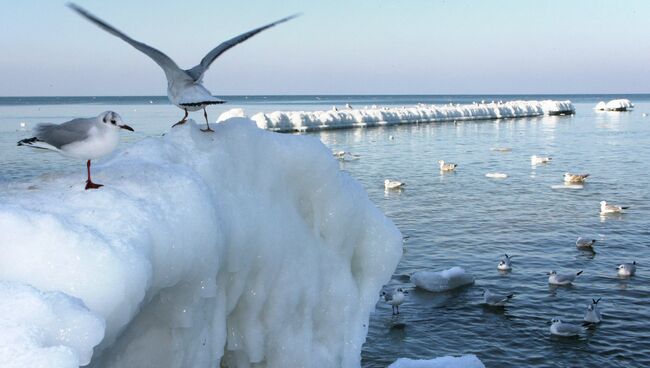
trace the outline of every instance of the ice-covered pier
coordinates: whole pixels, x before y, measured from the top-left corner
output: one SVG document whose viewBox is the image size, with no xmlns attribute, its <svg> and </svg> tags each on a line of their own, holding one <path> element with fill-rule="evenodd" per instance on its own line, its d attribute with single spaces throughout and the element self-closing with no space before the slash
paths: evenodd
<svg viewBox="0 0 650 368">
<path fill-rule="evenodd" d="M 340 169 L 330 150 L 314 137 L 282 135 L 258 129 L 250 119 L 231 118 L 216 126 L 214 134 L 202 133 L 193 121 L 160 137 L 147 138 L 122 149 L 96 166 L 95 177 L 106 185 L 99 190 L 86 190 L 78 174 L 55 172 L 26 183 L 6 183 L 0 187 L 0 367 L 71 368 L 89 364 L 93 367 L 359 367 L 370 315 L 383 284 L 389 280 L 402 254 L 402 236 L 395 226 L 373 205 L 361 185 Z"/>
<path fill-rule="evenodd" d="M 360 109 L 346 108 L 339 109 L 333 108 L 327 111 L 277 111 L 269 113 L 259 113 L 251 117 L 260 128 L 281 132 L 325 130 L 332 129 L 433 122 L 457 121 L 462 120 L 480 120 L 531 117 L 547 115 L 567 115 L 575 113 L 575 109 L 571 101 L 562 101 L 544 100 L 542 101 L 517 101 L 463 104 L 431 105 L 421 104 L 410 107 L 379 107 L 375 106 Z"/>
</svg>

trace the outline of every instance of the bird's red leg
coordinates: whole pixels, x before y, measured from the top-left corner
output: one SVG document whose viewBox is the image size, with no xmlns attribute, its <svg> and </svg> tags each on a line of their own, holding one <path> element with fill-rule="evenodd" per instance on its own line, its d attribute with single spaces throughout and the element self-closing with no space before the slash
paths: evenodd
<svg viewBox="0 0 650 368">
<path fill-rule="evenodd" d="M 173 125 L 172 124 L 172 128 L 178 125 L 182 125 L 183 124 L 187 121 L 188 113 L 187 109 L 184 109 L 184 117 L 178 122 Z"/>
<path fill-rule="evenodd" d="M 92 182 L 91 178 L 90 169 L 91 164 L 91 160 L 88 160 L 87 163 L 87 169 L 88 179 L 87 179 L 85 188 L 86 190 L 91 189 L 95 189 L 99 188 L 103 186 L 102 184 L 97 184 Z"/>
<path fill-rule="evenodd" d="M 207 129 L 201 129 L 201 131 L 208 132 L 213 132 L 213 131 L 209 126 L 208 118 L 206 108 L 205 110 L 205 106 L 203 109 L 204 111 L 204 115 L 206 122 Z"/>
</svg>

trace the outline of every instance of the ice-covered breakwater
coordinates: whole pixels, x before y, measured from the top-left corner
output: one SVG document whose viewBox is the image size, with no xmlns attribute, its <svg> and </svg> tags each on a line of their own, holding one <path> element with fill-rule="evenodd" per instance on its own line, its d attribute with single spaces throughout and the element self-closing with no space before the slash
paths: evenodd
<svg viewBox="0 0 650 368">
<path fill-rule="evenodd" d="M 529 117 L 547 115 L 556 115 L 573 114 L 576 110 L 570 101 L 560 101 L 544 100 L 542 101 L 517 101 L 467 104 L 463 105 L 429 105 L 421 104 L 410 107 L 376 107 L 357 109 L 334 109 L 327 111 L 279 111 L 268 113 L 259 113 L 251 117 L 260 128 L 282 132 L 324 130 L 331 129 L 431 122 Z"/>
<path fill-rule="evenodd" d="M 86 192 L 78 174 L 53 173 L 33 182 L 6 184 L 0 188 L 0 367 L 33 366 L 72 367 L 85 363 L 98 367 L 215 367 L 219 366 L 318 367 L 359 367 L 360 352 L 367 333 L 369 314 L 374 307 L 382 285 L 388 281 L 401 255 L 401 233 L 371 202 L 360 185 L 341 169 L 328 148 L 312 137 L 296 137 L 263 131 L 245 118 L 232 118 L 218 125 L 212 135 L 201 132 L 193 122 L 173 130 L 161 138 L 149 138 L 123 149 L 104 162 L 98 161 L 95 176 L 106 187 Z"/>
<path fill-rule="evenodd" d="M 594 109 L 601 111 L 626 111 L 631 110 L 634 106 L 630 100 L 626 99 L 614 99 L 616 100 L 611 100 L 606 103 L 602 101 L 599 102 Z"/>
</svg>

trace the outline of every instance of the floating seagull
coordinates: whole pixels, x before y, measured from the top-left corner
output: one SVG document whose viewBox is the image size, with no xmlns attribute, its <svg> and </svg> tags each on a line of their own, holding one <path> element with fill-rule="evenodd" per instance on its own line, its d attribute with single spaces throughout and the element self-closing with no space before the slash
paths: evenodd
<svg viewBox="0 0 650 368">
<path fill-rule="evenodd" d="M 68 6 L 87 19 L 106 31 L 128 43 L 135 48 L 148 56 L 162 68 L 166 76 L 168 84 L 167 92 L 170 102 L 185 111 L 184 118 L 172 126 L 183 124 L 187 121 L 188 111 L 195 111 L 203 109 L 207 127 L 202 131 L 213 131 L 209 126 L 207 114 L 205 109 L 208 105 L 225 103 L 225 101 L 216 98 L 203 86 L 202 81 L 203 76 L 215 59 L 229 49 L 259 33 L 269 28 L 297 17 L 298 14 L 287 17 L 245 33 L 224 42 L 212 50 L 202 59 L 200 63 L 191 69 L 183 70 L 169 57 L 157 49 L 135 40 L 73 3 L 69 3 Z"/>
<path fill-rule="evenodd" d="M 545 157 L 533 155 L 532 157 L 531 155 L 531 164 L 534 165 L 541 164 L 545 164 L 549 163 L 552 159 L 551 157 Z"/>
<path fill-rule="evenodd" d="M 507 294 L 495 294 L 491 293 L 489 289 L 483 289 L 484 304 L 491 306 L 504 306 L 506 302 L 510 300 L 514 295 L 513 293 Z"/>
<path fill-rule="evenodd" d="M 598 306 L 598 302 L 602 299 L 600 298 L 596 299 L 592 299 L 592 304 L 591 304 L 587 306 L 587 310 L 584 317 L 584 321 L 588 323 L 593 324 L 600 323 L 602 319 L 602 316 L 600 308 Z"/>
<path fill-rule="evenodd" d="M 347 151 L 341 150 L 338 151 L 333 151 L 333 156 L 338 159 L 342 161 L 351 161 L 356 160 L 360 158 L 360 155 L 351 153 Z"/>
<path fill-rule="evenodd" d="M 573 174 L 566 172 L 568 173 L 564 173 L 564 177 L 563 178 L 565 183 L 584 183 L 585 179 L 590 176 L 588 175 L 590 174 Z"/>
<path fill-rule="evenodd" d="M 34 128 L 35 137 L 18 141 L 18 146 L 26 146 L 55 151 L 69 157 L 87 160 L 87 179 L 85 189 L 96 189 L 104 185 L 92 183 L 90 171 L 91 160 L 102 157 L 112 152 L 118 146 L 120 129 L 133 130 L 130 126 L 123 124 L 120 115 L 111 111 L 107 111 L 93 118 L 79 118 L 60 124 L 39 124 Z"/>
<path fill-rule="evenodd" d="M 445 163 L 445 161 L 443 160 L 439 160 L 438 162 L 440 166 L 440 170 L 443 171 L 454 171 L 457 166 L 457 164 L 453 163 Z"/>
<path fill-rule="evenodd" d="M 626 263 L 620 264 L 617 268 L 617 272 L 619 276 L 625 277 L 629 277 L 634 275 L 636 271 L 636 262 L 634 261 L 631 263 Z"/>
<path fill-rule="evenodd" d="M 548 273 L 549 277 L 548 280 L 549 284 L 558 285 L 567 285 L 572 283 L 577 276 L 583 273 L 583 271 L 582 270 L 574 274 L 573 273 L 565 274 L 559 274 L 558 275 L 556 271 L 551 271 Z"/>
<path fill-rule="evenodd" d="M 596 240 L 594 239 L 585 239 L 587 238 L 578 237 L 575 244 L 577 248 L 582 249 L 593 249 L 593 245 L 595 244 Z"/>
<path fill-rule="evenodd" d="M 384 181 L 385 189 L 400 189 L 404 187 L 406 183 L 387 179 Z"/>
<path fill-rule="evenodd" d="M 383 291 L 381 292 L 380 296 L 384 298 L 384 302 L 392 306 L 392 314 L 394 315 L 399 314 L 399 307 L 405 300 L 405 296 L 408 292 L 400 288 L 396 288 L 393 292 L 389 292 Z"/>
<path fill-rule="evenodd" d="M 620 213 L 624 210 L 630 208 L 627 206 L 621 206 L 609 204 L 605 201 L 601 201 L 600 204 L 600 212 L 601 214 L 614 213 Z"/>
<path fill-rule="evenodd" d="M 488 173 L 484 175 L 489 178 L 504 179 L 508 177 L 508 175 L 504 173 L 501 173 L 496 172 L 492 173 Z"/>
<path fill-rule="evenodd" d="M 551 320 L 552 324 L 550 328 L 550 333 L 557 336 L 568 337 L 574 336 L 578 336 L 582 330 L 580 326 L 568 323 L 563 323 L 559 318 L 555 318 Z"/>
<path fill-rule="evenodd" d="M 497 267 L 498 270 L 505 271 L 510 271 L 512 268 L 511 264 L 511 260 L 512 256 L 508 256 L 507 254 L 504 254 L 505 258 L 501 259 L 498 264 Z"/>
</svg>

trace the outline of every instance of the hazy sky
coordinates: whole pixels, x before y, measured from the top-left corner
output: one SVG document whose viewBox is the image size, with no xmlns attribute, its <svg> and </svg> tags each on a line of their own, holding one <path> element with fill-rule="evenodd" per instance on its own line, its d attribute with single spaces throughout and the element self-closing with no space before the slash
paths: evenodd
<svg viewBox="0 0 650 368">
<path fill-rule="evenodd" d="M 301 17 L 268 30 L 229 50 L 214 63 L 203 80 L 214 95 L 251 94 L 455 94 L 516 93 L 633 93 L 650 92 L 650 1 L 477 1 L 406 1 L 362 0 L 284 1 L 206 0 L 172 1 L 80 0 L 76 2 L 134 38 L 160 49 L 184 68 L 191 68 L 212 48 L 227 39 L 295 12 L 304 12 Z M 122 41 L 91 24 L 57 1 L 34 0 L 2 1 L 0 22 L 0 96 L 69 95 L 166 95 L 166 83 L 162 70 L 146 56 Z"/>
</svg>

